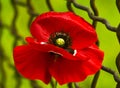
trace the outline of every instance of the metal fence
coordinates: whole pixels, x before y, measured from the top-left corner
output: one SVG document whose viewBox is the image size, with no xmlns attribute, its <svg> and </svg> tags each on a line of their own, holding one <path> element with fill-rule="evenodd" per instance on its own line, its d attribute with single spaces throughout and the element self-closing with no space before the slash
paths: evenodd
<svg viewBox="0 0 120 88">
<path fill-rule="evenodd" d="M 31 0 L 26 0 L 26 3 L 22 2 L 20 1 L 22 0 L 10 0 L 11 4 L 12 7 L 14 12 L 14 16 L 12 20 L 12 24 L 10 26 L 6 24 L 3 23 L 0 14 L 0 73 L 1 77 L 0 82 L 0 88 L 6 88 L 7 78 L 6 72 L 4 66 L 4 62 L 7 62 L 8 66 L 12 69 L 14 70 L 15 79 L 16 81 L 15 88 L 21 88 L 22 81 L 22 77 L 18 74 L 14 66 L 11 62 L 10 60 L 4 52 L 4 48 L 1 43 L 2 38 L 3 34 L 3 30 L 4 28 L 8 29 L 14 39 L 13 45 L 13 49 L 17 44 L 18 39 L 19 40 L 23 42 L 21 43 L 24 43 L 24 41 L 23 37 L 18 34 L 18 30 L 16 24 L 16 23 L 18 16 L 18 10 L 17 6 L 21 6 L 22 7 L 27 8 L 28 14 L 30 17 L 28 23 L 25 24 L 29 27 L 31 23 L 34 17 L 38 16 L 39 14 L 34 12 L 34 7 L 32 5 Z M 75 0 L 66 0 L 66 6 L 68 10 L 75 13 L 75 10 L 74 12 L 73 7 L 78 9 L 81 10 L 85 11 L 88 15 L 91 20 L 92 18 L 92 24 L 95 28 L 97 27 L 97 23 L 100 22 L 104 25 L 105 25 L 108 30 L 112 32 L 116 33 L 116 37 L 118 38 L 119 45 L 120 43 L 120 25 L 119 23 L 117 27 L 115 27 L 109 24 L 109 22 L 105 19 L 100 17 L 98 12 L 97 7 L 95 3 L 95 0 L 90 0 L 90 4 L 91 8 L 89 8 L 85 6 L 82 5 Z M 109 68 L 103 65 L 101 69 L 107 72 L 112 75 L 116 83 L 116 88 L 120 88 L 120 56 L 120 51 L 119 53 L 116 57 L 116 66 L 119 73 L 119 74 L 112 69 Z M 92 82 L 91 83 L 91 88 L 96 88 L 97 81 L 99 77 L 100 71 L 95 74 L 95 75 Z M 54 11 L 54 8 L 52 6 L 52 0 L 44 0 L 50 11 Z M 43 87 L 39 85 L 36 81 L 30 80 L 31 87 L 34 88 L 43 88 Z M 116 9 L 117 7 L 119 14 L 120 12 L 120 0 L 116 0 Z M 0 0 L 0 12 L 2 12 L 2 4 Z M 73 88 L 71 83 L 69 83 L 68 86 L 68 88 Z M 79 85 L 75 83 L 75 88 L 80 88 L 80 86 Z M 55 83 L 51 82 L 51 88 L 53 88 L 54 84 Z M 98 40 L 98 47 L 100 42 Z"/>
</svg>

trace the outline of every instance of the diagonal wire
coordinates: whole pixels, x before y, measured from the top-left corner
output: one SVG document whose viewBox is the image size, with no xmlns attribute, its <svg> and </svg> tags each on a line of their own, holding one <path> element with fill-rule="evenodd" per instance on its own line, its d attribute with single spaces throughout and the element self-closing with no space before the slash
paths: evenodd
<svg viewBox="0 0 120 88">
<path fill-rule="evenodd" d="M 51 4 L 50 0 L 46 0 L 46 2 L 47 6 L 50 11 L 54 11 L 54 10 Z"/>
<path fill-rule="evenodd" d="M 24 3 L 18 0 L 16 0 L 16 4 L 24 7 L 26 6 L 26 3 Z"/>
<path fill-rule="evenodd" d="M 120 74 L 120 51 L 116 58 L 116 64 L 119 74 Z M 119 26 L 118 26 L 116 34 L 120 45 L 120 23 Z M 120 82 L 118 83 L 117 84 L 116 88 L 120 88 Z"/>
<path fill-rule="evenodd" d="M 0 25 L 0 73 L 1 73 L 1 80 L 0 80 L 0 83 L 1 83 L 0 88 L 5 88 L 6 85 L 6 81 L 7 81 L 6 71 L 5 73 L 4 64 L 3 64 L 5 60 L 5 57 L 4 56 L 5 54 L 4 54 L 4 50 L 1 43 L 2 34 L 3 34 L 3 27 L 2 27 L 2 23 L 1 23 L 1 25 Z M 2 22 L 0 18 L 0 22 Z M 1 17 L 0 17 L 1 18 Z"/>
<path fill-rule="evenodd" d="M 116 59 L 116 64 L 119 74 L 120 74 L 120 51 Z M 117 29 L 117 32 L 116 32 L 119 43 L 120 45 L 120 23 Z M 116 5 L 118 9 L 118 10 L 120 14 L 120 0 L 116 0 Z M 116 87 L 116 88 L 120 88 L 120 82 L 119 82 Z"/>
<path fill-rule="evenodd" d="M 116 27 L 112 27 L 106 19 L 98 17 L 99 16 L 94 16 L 93 14 L 88 7 L 83 6 L 77 3 L 76 0 L 72 0 L 73 5 L 77 8 L 81 9 L 87 12 L 89 17 L 93 20 L 97 20 L 99 22 L 103 23 L 107 28 L 108 29 L 113 32 L 116 32 L 117 27 L 116 29 Z"/>
<path fill-rule="evenodd" d="M 21 38 L 18 34 L 16 26 L 16 21 L 18 17 L 18 10 L 16 4 L 16 0 L 11 0 L 11 3 L 14 11 L 14 15 L 11 26 L 11 32 L 14 37 L 13 49 L 17 44 L 17 40 Z M 21 86 L 21 82 L 22 84 L 21 80 L 22 82 L 21 77 L 14 67 L 13 68 L 15 72 L 14 71 L 16 82 L 15 88 L 20 88 Z"/>
<path fill-rule="evenodd" d="M 95 9 L 96 8 L 92 7 L 93 2 L 91 2 L 91 6 L 92 10 L 93 10 L 94 14 L 91 12 L 89 8 L 82 6 L 76 3 L 75 0 L 68 0 L 66 1 L 71 1 L 70 3 L 66 2 L 68 3 L 66 4 L 69 11 L 73 11 L 72 6 L 71 8 L 71 3 L 73 3 L 73 5 L 77 8 L 81 9 L 87 12 L 89 16 L 93 21 L 93 24 L 95 28 L 96 26 L 97 21 L 102 23 L 105 24 L 106 27 L 111 31 L 116 32 L 119 42 L 120 40 L 120 36 L 119 38 L 120 32 L 118 32 L 119 30 L 118 31 L 116 27 L 112 27 L 108 22 L 108 21 L 102 18 L 98 17 L 99 16 L 95 13 Z M 16 21 L 18 14 L 18 10 L 16 5 L 25 6 L 23 7 L 28 7 L 28 12 L 30 16 L 29 22 L 29 26 L 31 22 L 34 17 L 38 15 L 39 14 L 34 13 L 34 10 L 31 4 L 31 0 L 27 0 L 27 4 L 25 3 L 23 3 L 18 0 L 11 0 L 12 3 L 11 3 L 13 7 L 15 13 L 13 19 L 11 27 L 11 32 L 15 39 L 16 42 L 19 38 L 20 39 L 22 40 L 22 39 L 21 35 L 20 37 L 17 31 L 16 25 Z M 116 73 L 112 70 L 103 66 L 102 69 L 107 72 L 108 72 L 113 75 L 114 78 L 117 83 L 118 81 L 117 88 L 120 88 L 120 83 L 118 75 L 116 75 Z M 50 11 L 53 11 L 52 5 L 51 5 L 50 0 L 46 0 L 48 2 L 47 4 Z M 120 0 L 116 0 L 116 5 L 120 13 Z M 10 28 L 10 27 L 5 24 L 2 24 L 0 22 L 0 28 L 1 26 L 2 25 L 3 27 Z M 31 85 L 33 84 L 35 86 L 32 88 L 37 88 L 35 87 L 36 83 L 37 82 L 33 81 L 32 80 Z M 20 79 L 18 78 L 17 82 L 21 84 L 18 85 L 22 84 L 18 80 L 22 79 L 21 78 L 20 76 Z M 16 43 L 15 41 L 13 46 L 16 46 L 17 42 Z M 71 84 L 69 84 L 69 87 L 71 87 Z M 119 63 L 119 61 L 115 61 L 118 63 Z M 18 87 L 16 86 L 16 88 L 20 88 Z M 3 48 L 2 51 L 0 52 L 3 52 Z M 116 66 L 119 67 L 119 66 L 120 65 Z M 20 75 L 16 76 L 18 77 Z M 93 1 L 95 0 L 90 0 Z M 51 6 L 50 8 L 50 4 Z M 1 60 L 1 56 L 0 58 Z M 3 62 L 2 60 L 1 62 Z M 15 73 L 17 74 L 19 73 Z M 0 83 L 1 85 L 1 81 Z M 1 33 L 3 32 L 0 32 Z M 0 30 L 1 31 L 1 29 Z"/>
<path fill-rule="evenodd" d="M 91 88 L 96 88 L 97 83 L 100 73 L 100 71 L 98 71 L 94 76 L 91 86 Z M 95 0 L 90 0 L 90 5 L 93 11 L 95 16 L 98 16 L 99 14 L 97 8 L 95 4 Z M 97 20 L 93 20 L 93 23 L 92 24 L 95 29 L 96 29 L 97 24 Z M 99 40 L 97 40 L 96 45 L 99 46 Z"/>
<path fill-rule="evenodd" d="M 32 5 L 31 0 L 27 0 L 27 3 L 28 13 L 30 16 L 28 23 L 28 28 L 29 28 L 34 17 L 38 16 L 40 14 L 35 13 L 34 10 L 33 6 Z M 31 80 L 30 83 L 32 87 L 33 88 L 42 88 L 35 80 Z"/>
<path fill-rule="evenodd" d="M 120 0 L 116 0 L 116 5 L 118 9 L 118 10 L 120 14 Z"/>
<path fill-rule="evenodd" d="M 116 72 L 109 68 L 104 66 L 103 65 L 101 69 L 113 75 L 115 81 L 118 83 L 120 82 L 120 78 L 118 74 Z"/>
<path fill-rule="evenodd" d="M 71 0 L 67 0 L 66 5 L 68 10 L 74 13 L 74 11 L 71 5 L 72 5 L 72 1 Z"/>
<path fill-rule="evenodd" d="M 95 0 L 90 0 L 90 5 L 93 11 L 95 16 L 98 16 L 99 14 L 97 8 L 95 4 Z M 93 23 L 92 24 L 94 28 L 96 28 L 97 22 L 97 20 L 93 20 Z"/>
<path fill-rule="evenodd" d="M 39 14 L 34 12 L 34 9 L 31 3 L 31 0 L 27 0 L 28 13 L 30 16 L 28 24 L 28 28 L 29 28 L 34 17 L 38 16 Z"/>
</svg>

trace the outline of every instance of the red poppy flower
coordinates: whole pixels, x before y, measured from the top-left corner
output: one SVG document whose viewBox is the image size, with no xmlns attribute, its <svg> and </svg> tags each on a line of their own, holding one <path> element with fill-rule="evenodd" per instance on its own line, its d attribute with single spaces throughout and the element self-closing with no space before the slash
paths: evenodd
<svg viewBox="0 0 120 88">
<path fill-rule="evenodd" d="M 35 19 L 31 25 L 31 26 L 30 30 L 33 37 L 27 37 L 26 40 L 28 44 L 20 46 L 15 47 L 14 52 L 14 60 L 17 70 L 25 77 L 31 79 L 39 79 L 43 81 L 44 83 L 48 84 L 50 81 L 51 77 L 54 77 L 59 83 L 60 84 L 64 84 L 70 82 L 79 82 L 85 79 L 88 75 L 95 74 L 101 67 L 101 66 L 103 59 L 103 52 L 99 50 L 95 43 L 97 40 L 97 36 L 95 31 L 93 27 L 83 19 L 80 17 L 70 12 L 49 12 L 39 16 Z"/>
</svg>

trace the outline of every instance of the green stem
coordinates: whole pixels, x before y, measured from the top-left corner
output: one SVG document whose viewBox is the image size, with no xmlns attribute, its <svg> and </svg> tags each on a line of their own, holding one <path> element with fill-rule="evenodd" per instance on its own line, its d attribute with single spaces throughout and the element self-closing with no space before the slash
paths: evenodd
<svg viewBox="0 0 120 88">
<path fill-rule="evenodd" d="M 91 87 L 92 88 L 96 88 L 97 83 L 100 73 L 100 71 L 98 71 L 95 75 L 92 82 Z"/>
<path fill-rule="evenodd" d="M 57 82 L 56 80 L 54 87 L 55 88 L 57 88 Z"/>
<path fill-rule="evenodd" d="M 72 83 L 68 83 L 68 88 L 73 88 Z"/>
</svg>

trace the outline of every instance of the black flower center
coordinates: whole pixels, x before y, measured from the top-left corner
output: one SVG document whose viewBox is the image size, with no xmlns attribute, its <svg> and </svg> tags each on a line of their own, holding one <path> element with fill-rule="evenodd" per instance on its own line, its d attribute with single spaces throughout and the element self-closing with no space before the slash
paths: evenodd
<svg viewBox="0 0 120 88">
<path fill-rule="evenodd" d="M 57 46 L 65 49 L 69 48 L 69 47 L 71 44 L 71 39 L 69 35 L 70 34 L 68 34 L 64 32 L 56 32 L 52 34 L 51 34 L 49 39 L 49 43 L 53 44 Z"/>
</svg>

